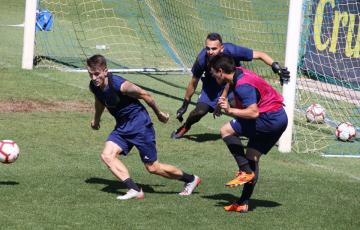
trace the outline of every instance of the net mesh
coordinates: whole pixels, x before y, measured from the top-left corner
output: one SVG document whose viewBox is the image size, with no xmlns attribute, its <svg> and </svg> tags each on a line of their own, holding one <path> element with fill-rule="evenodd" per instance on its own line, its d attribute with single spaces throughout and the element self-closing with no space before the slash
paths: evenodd
<svg viewBox="0 0 360 230">
<path fill-rule="evenodd" d="M 54 13 L 55 19 L 53 30 L 47 32 L 41 31 L 36 34 L 36 52 L 38 66 L 54 67 L 59 65 L 71 68 L 83 68 L 86 58 L 96 53 L 104 54 L 110 60 L 111 68 L 141 68 L 172 69 L 190 69 L 195 59 L 197 54 L 203 46 L 206 34 L 210 32 L 218 32 L 223 36 L 223 40 L 266 52 L 280 62 L 284 62 L 285 39 L 288 5 L 288 0 L 267 1 L 231 0 L 167 0 L 163 1 L 151 0 L 123 0 L 119 1 L 111 0 L 40 0 L 39 9 L 46 9 Z M 263 75 L 272 75 L 268 67 L 261 63 L 255 63 L 257 67 L 264 71 Z"/>
<path fill-rule="evenodd" d="M 203 45 L 207 32 L 218 32 L 223 36 L 223 40 L 268 53 L 276 61 L 284 63 L 289 1 L 285 0 L 162 0 L 41 0 L 38 8 L 50 10 L 55 16 L 54 28 L 47 32 L 42 31 L 36 33 L 36 67 L 72 68 L 73 69 L 84 68 L 86 58 L 97 53 L 105 55 L 109 63 L 109 68 L 154 68 L 158 70 L 186 70 L 190 68 Z M 297 152 L 336 154 L 358 154 L 360 150 L 358 138 L 351 142 L 339 142 L 334 135 L 337 123 L 348 121 L 358 128 L 360 124 L 359 113 L 360 97 L 359 93 L 360 63 L 359 59 L 360 41 L 359 19 L 360 3 L 355 0 L 328 1 L 324 0 L 304 0 L 304 9 L 298 72 L 293 149 Z M 313 103 L 317 103 L 326 108 L 325 124 L 313 124 L 306 121 L 304 110 Z M 245 63 L 245 66 L 260 74 L 280 90 L 277 77 L 272 72 L 270 68 L 260 61 Z"/>
<path fill-rule="evenodd" d="M 297 116 L 295 116 L 295 125 L 294 146 L 297 151 L 304 152 L 322 152 L 326 154 L 360 154 L 360 145 L 358 137 L 352 142 L 341 142 L 336 139 L 335 133 L 335 129 L 338 124 L 342 122 L 349 122 L 356 126 L 359 134 L 360 120 L 360 61 L 359 57 L 360 39 L 359 21 L 360 3 L 354 0 L 340 1 L 335 2 L 322 0 L 314 1 L 306 0 L 304 6 L 304 21 L 302 31 L 301 47 L 302 49 L 299 66 L 296 100 Z M 305 119 L 304 113 L 307 107 L 314 103 L 321 104 L 326 110 L 326 115 L 325 124 L 312 124 L 304 121 Z"/>
</svg>

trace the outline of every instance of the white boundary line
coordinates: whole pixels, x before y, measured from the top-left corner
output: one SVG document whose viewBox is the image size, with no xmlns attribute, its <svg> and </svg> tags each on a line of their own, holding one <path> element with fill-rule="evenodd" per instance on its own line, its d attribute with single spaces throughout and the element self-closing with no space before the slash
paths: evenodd
<svg viewBox="0 0 360 230">
<path fill-rule="evenodd" d="M 24 24 L 23 23 L 21 24 L 7 25 L 0 25 L 0 26 L 9 27 L 24 27 Z"/>
<path fill-rule="evenodd" d="M 359 181 L 360 181 L 360 177 L 354 176 L 354 175 L 342 172 L 340 172 L 337 170 L 333 168 L 330 168 L 326 166 L 318 164 L 312 163 L 307 162 L 303 160 L 299 161 L 302 162 L 306 164 L 315 168 L 323 169 L 334 173 L 339 174 L 345 175 L 352 179 Z"/>
<path fill-rule="evenodd" d="M 337 158 L 360 158 L 360 155 L 340 155 L 342 154 L 338 155 L 324 154 L 320 155 L 324 157 Z"/>
<path fill-rule="evenodd" d="M 110 72 L 117 73 L 161 73 L 172 74 L 170 73 L 178 74 L 182 74 L 189 73 L 190 71 L 190 69 L 178 68 L 170 69 L 166 69 L 148 68 L 137 68 L 127 69 L 123 68 L 125 69 L 109 69 Z M 84 69 L 65 69 L 66 72 L 74 72 L 85 73 L 89 71 L 85 69 Z"/>
</svg>

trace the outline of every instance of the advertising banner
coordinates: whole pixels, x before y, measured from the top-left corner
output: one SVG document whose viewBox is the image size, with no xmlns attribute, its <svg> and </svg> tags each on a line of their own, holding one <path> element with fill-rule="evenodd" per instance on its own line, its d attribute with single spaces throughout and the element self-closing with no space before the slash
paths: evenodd
<svg viewBox="0 0 360 230">
<path fill-rule="evenodd" d="M 318 3 L 312 5 L 310 9 L 305 9 L 305 12 L 310 11 L 304 18 L 304 23 L 308 22 L 308 28 L 304 28 L 306 34 L 306 44 L 303 62 L 303 67 L 306 73 L 314 73 L 318 76 L 324 76 L 333 78 L 335 80 L 343 81 L 359 86 L 360 78 L 360 31 L 359 27 L 360 15 L 360 0 L 313 0 Z"/>
</svg>

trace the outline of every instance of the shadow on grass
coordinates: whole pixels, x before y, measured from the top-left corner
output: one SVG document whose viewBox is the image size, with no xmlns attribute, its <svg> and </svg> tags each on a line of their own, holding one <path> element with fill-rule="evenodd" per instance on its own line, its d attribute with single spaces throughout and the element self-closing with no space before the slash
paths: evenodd
<svg viewBox="0 0 360 230">
<path fill-rule="evenodd" d="M 215 200 L 219 200 L 219 202 L 215 205 L 218 206 L 224 206 L 228 205 L 237 201 L 239 197 L 235 196 L 231 194 L 226 194 L 222 193 L 224 194 L 218 194 L 206 196 L 202 196 L 202 198 Z M 251 211 L 257 208 L 257 207 L 261 207 L 272 208 L 276 207 L 281 206 L 281 204 L 277 202 L 265 200 L 255 199 L 250 199 L 249 204 L 249 211 Z"/>
<path fill-rule="evenodd" d="M 20 183 L 13 181 L 0 181 L 0 185 L 17 185 Z"/>
<path fill-rule="evenodd" d="M 202 133 L 202 134 L 184 135 L 182 138 L 188 139 L 193 141 L 198 142 L 215 141 L 221 139 L 220 132 L 219 134 L 209 133 Z M 242 136 L 238 138 L 243 141 L 247 141 L 249 139 L 247 138 Z M 244 146 L 245 148 L 247 147 L 245 146 Z"/>
<path fill-rule="evenodd" d="M 102 184 L 106 186 L 100 190 L 109 193 L 113 193 L 119 195 L 125 194 L 127 190 L 127 188 L 123 182 L 116 180 L 111 180 L 100 178 L 96 178 L 92 177 L 94 178 L 89 178 L 85 180 L 85 183 L 92 184 Z M 161 184 L 150 185 L 138 183 L 136 184 L 141 187 L 145 193 L 169 194 L 177 194 L 181 191 L 155 191 L 153 187 L 165 187 L 165 185 Z M 120 192 L 117 190 L 122 189 L 125 191 Z M 183 187 L 179 187 L 180 190 Z"/>
<path fill-rule="evenodd" d="M 186 135 L 182 137 L 196 142 L 198 142 L 215 141 L 221 139 L 221 138 L 220 134 L 206 133 L 201 133 L 203 134 L 198 134 Z"/>
</svg>

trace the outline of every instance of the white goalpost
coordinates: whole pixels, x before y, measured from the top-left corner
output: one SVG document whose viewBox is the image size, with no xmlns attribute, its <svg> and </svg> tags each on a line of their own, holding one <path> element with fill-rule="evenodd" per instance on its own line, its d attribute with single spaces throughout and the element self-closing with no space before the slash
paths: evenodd
<svg viewBox="0 0 360 230">
<path fill-rule="evenodd" d="M 22 64 L 22 68 L 25 69 L 33 69 L 34 50 L 35 40 L 35 28 L 36 18 L 37 0 L 26 0 L 25 12 L 24 31 L 23 47 Z"/>
<path fill-rule="evenodd" d="M 303 0 L 290 0 L 289 13 L 291 16 L 288 20 L 286 45 L 285 66 L 289 69 L 291 78 L 289 82 L 285 83 L 283 87 L 283 93 L 285 108 L 288 118 L 288 124 L 287 128 L 281 137 L 279 141 L 279 151 L 282 152 L 287 153 L 291 152 L 292 148 L 293 125 L 294 123 L 295 96 L 296 90 L 297 71 L 298 61 L 299 49 L 301 33 Z"/>
</svg>

